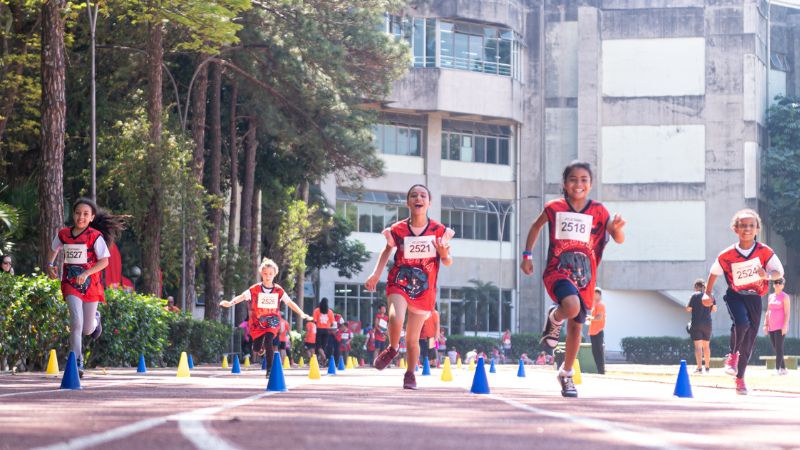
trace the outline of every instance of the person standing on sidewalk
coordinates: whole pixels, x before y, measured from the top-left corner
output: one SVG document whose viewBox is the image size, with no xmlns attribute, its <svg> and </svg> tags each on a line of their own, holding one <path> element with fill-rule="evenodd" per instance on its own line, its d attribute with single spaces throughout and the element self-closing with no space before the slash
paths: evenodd
<svg viewBox="0 0 800 450">
<path fill-rule="evenodd" d="M 590 321 L 588 334 L 590 339 L 593 357 L 599 374 L 605 374 L 604 334 L 604 329 L 606 321 L 606 308 L 602 298 L 602 291 L 600 287 L 595 287 L 594 294 L 594 303 L 589 317 Z"/>
<path fill-rule="evenodd" d="M 691 324 L 689 328 L 689 333 L 694 344 L 696 363 L 697 365 L 695 373 L 699 374 L 703 372 L 703 355 L 705 355 L 705 370 L 707 374 L 710 370 L 710 342 L 712 326 L 712 322 L 711 313 L 717 311 L 716 301 L 713 298 L 707 297 L 704 304 L 704 297 L 705 281 L 701 279 L 697 279 L 694 284 L 695 293 L 691 297 L 686 309 L 691 315 Z"/>
<path fill-rule="evenodd" d="M 790 297 L 783 291 L 784 285 L 784 278 L 773 280 L 773 287 L 774 293 L 769 296 L 768 301 L 764 327 L 764 331 L 768 334 L 776 355 L 776 369 L 779 375 L 788 375 L 786 368 L 784 358 L 784 341 L 788 328 L 790 317 Z"/>
</svg>

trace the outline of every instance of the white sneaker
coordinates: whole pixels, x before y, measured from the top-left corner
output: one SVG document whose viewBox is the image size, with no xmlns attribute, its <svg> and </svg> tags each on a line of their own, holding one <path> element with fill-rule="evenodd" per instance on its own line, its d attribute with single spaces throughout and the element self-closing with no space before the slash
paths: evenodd
<svg viewBox="0 0 800 450">
<path fill-rule="evenodd" d="M 788 373 L 787 369 L 783 368 L 779 370 L 779 375 L 783 376 L 788 375 Z"/>
</svg>

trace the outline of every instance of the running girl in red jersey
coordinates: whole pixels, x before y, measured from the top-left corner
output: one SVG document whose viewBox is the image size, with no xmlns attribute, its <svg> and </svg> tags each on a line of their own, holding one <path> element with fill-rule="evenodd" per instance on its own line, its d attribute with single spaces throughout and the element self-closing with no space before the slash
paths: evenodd
<svg viewBox="0 0 800 450">
<path fill-rule="evenodd" d="M 428 218 L 427 214 L 430 203 L 430 192 L 424 185 L 416 184 L 407 192 L 407 203 L 411 216 L 407 219 L 396 222 L 383 231 L 387 244 L 380 254 L 376 267 L 365 284 L 368 291 L 374 292 L 382 272 L 392 251 L 396 248 L 393 266 L 389 272 L 386 291 L 389 305 L 389 345 L 378 356 L 372 365 L 379 370 L 383 370 L 398 353 L 405 316 L 408 310 L 408 322 L 406 326 L 407 360 L 407 371 L 404 376 L 403 388 L 408 389 L 416 389 L 414 370 L 419 354 L 419 336 L 423 324 L 434 308 L 436 299 L 436 283 L 440 265 L 450 266 L 452 262 L 448 241 L 454 236 L 455 232 L 440 223 Z"/>
<path fill-rule="evenodd" d="M 61 279 L 61 288 L 62 294 L 68 305 L 70 316 L 70 338 L 71 350 L 75 353 L 80 377 L 84 375 L 84 364 L 82 350 L 82 335 L 91 335 L 91 339 L 98 339 L 102 331 L 98 302 L 105 302 L 104 288 L 102 284 L 100 272 L 107 266 L 110 255 L 108 244 L 116 239 L 124 228 L 123 216 L 114 216 L 99 208 L 94 201 L 86 198 L 79 198 L 72 206 L 74 225 L 60 230 L 52 242 L 48 258 L 48 274 L 55 279 L 59 277 L 55 260 L 60 250 L 64 248 L 64 262 Z"/>
<path fill-rule="evenodd" d="M 767 294 L 769 289 L 769 280 L 782 279 L 784 271 L 782 264 L 773 249 L 755 240 L 762 224 L 760 217 L 753 209 L 742 209 L 733 216 L 731 227 L 740 240 L 721 252 L 711 267 L 705 289 L 705 295 L 713 296 L 713 287 L 718 277 L 724 275 L 729 288 L 723 298 L 727 306 L 732 321 L 730 341 L 730 351 L 725 360 L 725 373 L 735 376 L 736 390 L 737 394 L 744 395 L 748 393 L 744 380 L 745 371 L 755 343 L 761 318 L 762 306 L 761 297 Z"/>
<path fill-rule="evenodd" d="M 556 304 L 549 309 L 545 319 L 544 329 L 540 343 L 551 351 L 557 346 L 563 321 L 568 319 L 565 358 L 557 376 L 563 397 L 578 397 L 573 380 L 573 365 L 580 346 L 582 326 L 593 304 L 597 270 L 609 235 L 618 243 L 623 243 L 625 220 L 619 215 L 611 217 L 604 205 L 588 198 L 592 186 L 593 176 L 589 163 L 574 160 L 563 170 L 563 190 L 566 197 L 548 202 L 543 211 L 533 223 L 527 237 L 521 268 L 524 273 L 530 275 L 533 271 L 532 250 L 543 227 L 548 224 L 549 245 L 546 265 L 543 275 L 543 280 L 548 293 Z"/>
<path fill-rule="evenodd" d="M 264 258 L 260 266 L 260 271 L 262 282 L 254 285 L 244 292 L 230 301 L 224 300 L 220 302 L 221 306 L 227 308 L 244 301 L 250 301 L 248 326 L 253 342 L 253 350 L 255 354 L 263 355 L 266 359 L 267 377 L 269 377 L 273 361 L 273 339 L 278 335 L 280 328 L 280 302 L 283 302 L 297 314 L 305 320 L 312 320 L 311 316 L 306 314 L 294 303 L 281 286 L 273 282 L 279 271 L 277 264 L 272 259 Z"/>
</svg>

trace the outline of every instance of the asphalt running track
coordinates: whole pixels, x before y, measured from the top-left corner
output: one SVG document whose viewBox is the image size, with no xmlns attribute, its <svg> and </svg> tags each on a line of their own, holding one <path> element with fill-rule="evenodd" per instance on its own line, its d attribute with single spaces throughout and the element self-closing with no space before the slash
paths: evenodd
<svg viewBox="0 0 800 450">
<path fill-rule="evenodd" d="M 266 392 L 264 372 L 252 367 L 235 376 L 225 369 L 205 366 L 193 368 L 191 378 L 175 378 L 175 369 L 150 369 L 147 374 L 137 374 L 134 369 L 90 370 L 82 382 L 82 391 L 59 391 L 60 378 L 37 373 L 0 375 L 0 449 L 286 449 L 307 448 L 330 449 L 407 449 L 412 448 L 475 449 L 533 448 L 558 449 L 611 449 L 622 448 L 695 449 L 743 448 L 752 449 L 800 449 L 800 396 L 790 393 L 755 391 L 748 396 L 737 396 L 731 388 L 693 387 L 694 399 L 672 398 L 673 384 L 583 374 L 579 399 L 562 399 L 552 368 L 527 367 L 527 378 L 517 378 L 515 366 L 501 366 L 497 374 L 489 374 L 491 395 L 470 395 L 471 371 L 454 369 L 454 382 L 440 382 L 438 369 L 432 369 L 432 376 L 417 376 L 419 391 L 403 391 L 401 369 L 388 369 L 382 372 L 369 368 L 352 369 L 317 380 L 308 380 L 307 369 L 285 370 L 288 392 Z"/>
</svg>

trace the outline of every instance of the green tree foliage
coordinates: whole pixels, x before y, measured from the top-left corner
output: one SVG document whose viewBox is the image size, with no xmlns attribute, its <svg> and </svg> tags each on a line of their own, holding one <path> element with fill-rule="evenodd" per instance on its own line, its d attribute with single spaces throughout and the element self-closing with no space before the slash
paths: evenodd
<svg viewBox="0 0 800 450">
<path fill-rule="evenodd" d="M 277 235 L 276 250 L 278 251 L 281 270 L 281 278 L 283 287 L 290 291 L 294 288 L 298 274 L 306 272 L 306 258 L 308 250 L 308 242 L 319 234 L 321 230 L 319 223 L 314 218 L 317 208 L 316 206 L 308 206 L 303 200 L 293 200 L 287 206 L 285 212 L 282 216 Z"/>
<path fill-rule="evenodd" d="M 768 151 L 764 153 L 763 178 L 762 193 L 767 200 L 765 203 L 769 222 L 772 228 L 783 237 L 787 245 L 795 251 L 800 250 L 800 190 L 796 181 L 800 179 L 800 112 L 800 98 L 781 97 L 769 110 L 768 127 L 770 143 Z"/>
<path fill-rule="evenodd" d="M 319 235 L 309 243 L 307 265 L 309 269 L 322 269 L 330 266 L 338 269 L 338 276 L 349 278 L 362 271 L 364 263 L 369 260 L 369 253 L 362 242 L 355 240 L 348 240 L 348 237 L 353 230 L 353 226 L 343 217 L 339 215 L 335 215 L 322 222 L 323 227 Z"/>
</svg>

